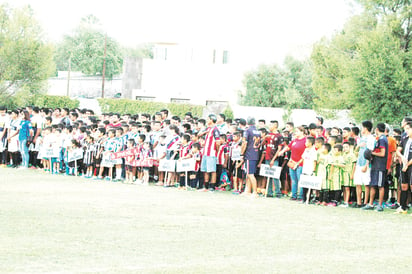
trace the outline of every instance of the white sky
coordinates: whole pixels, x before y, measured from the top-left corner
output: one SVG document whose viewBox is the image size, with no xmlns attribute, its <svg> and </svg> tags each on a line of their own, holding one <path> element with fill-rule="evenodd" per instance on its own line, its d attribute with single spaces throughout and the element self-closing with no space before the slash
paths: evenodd
<svg viewBox="0 0 412 274">
<path fill-rule="evenodd" d="M 48 38 L 53 41 L 58 41 L 63 34 L 67 34 L 78 25 L 82 17 L 92 14 L 99 18 L 108 34 L 124 46 L 133 46 L 143 42 L 173 42 L 195 44 L 207 44 L 215 48 L 224 48 L 235 54 L 238 59 L 242 59 L 248 66 L 254 66 L 260 63 L 282 63 L 285 56 L 291 54 L 296 57 L 308 56 L 312 44 L 324 36 L 330 36 L 336 31 L 342 29 L 345 22 L 353 13 L 353 8 L 350 0 L 210 0 L 206 1 L 192 0 L 119 0 L 115 1 L 77 0 L 62 1 L 56 0 L 12 0 L 8 1 L 0 0 L 16 7 L 27 4 L 31 5 Z"/>
</svg>

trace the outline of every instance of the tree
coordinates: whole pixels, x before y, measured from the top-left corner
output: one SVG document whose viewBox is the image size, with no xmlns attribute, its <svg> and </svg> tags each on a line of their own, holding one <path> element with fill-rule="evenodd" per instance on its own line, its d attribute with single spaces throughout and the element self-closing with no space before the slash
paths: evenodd
<svg viewBox="0 0 412 274">
<path fill-rule="evenodd" d="M 315 45 L 311 58 L 314 65 L 313 88 L 317 96 L 315 102 L 316 108 L 351 109 L 353 117 L 358 120 L 369 119 L 393 123 L 401 120 L 410 110 L 412 106 L 411 96 L 412 92 L 412 85 L 410 39 L 412 14 L 411 1 L 367 0 L 358 0 L 367 10 L 363 15 L 352 17 L 341 32 L 335 35 L 331 40 L 323 39 Z"/>
<path fill-rule="evenodd" d="M 52 58 L 52 47 L 42 40 L 42 31 L 38 23 L 34 18 L 32 9 L 29 6 L 18 9 L 12 9 L 3 3 L 0 7 L 0 96 L 2 99 L 9 99 L 20 90 L 23 89 L 30 93 L 39 92 L 46 79 L 51 75 L 54 70 L 54 64 Z"/>
<path fill-rule="evenodd" d="M 241 104 L 248 106 L 277 107 L 283 107 L 286 103 L 285 90 L 289 87 L 283 71 L 276 65 L 260 65 L 256 71 L 247 72 L 243 81 L 246 91 L 246 95 L 241 95 Z"/>
<path fill-rule="evenodd" d="M 257 70 L 245 73 L 244 84 L 246 93 L 241 96 L 241 104 L 252 106 L 275 107 L 282 107 L 290 109 L 297 108 L 312 108 L 315 95 L 312 89 L 312 68 L 309 60 L 301 61 L 297 60 L 289 56 L 285 58 L 283 69 L 276 65 L 260 65 Z"/>
<path fill-rule="evenodd" d="M 144 58 L 153 59 L 154 55 L 153 51 L 154 45 L 151 43 L 144 43 L 139 45 L 135 48 L 124 48 L 123 51 L 123 56 L 126 57 L 131 57 Z"/>
<path fill-rule="evenodd" d="M 63 40 L 57 47 L 55 58 L 56 65 L 58 70 L 69 70 L 69 60 L 71 63 L 71 70 L 80 71 L 87 75 L 102 75 L 103 69 L 105 43 L 107 50 L 105 75 L 109 80 L 121 72 L 123 62 L 122 53 L 119 44 L 113 39 L 107 36 L 100 27 L 99 20 L 91 14 L 81 20 L 80 25 L 75 29 L 71 35 L 64 36 Z"/>
</svg>

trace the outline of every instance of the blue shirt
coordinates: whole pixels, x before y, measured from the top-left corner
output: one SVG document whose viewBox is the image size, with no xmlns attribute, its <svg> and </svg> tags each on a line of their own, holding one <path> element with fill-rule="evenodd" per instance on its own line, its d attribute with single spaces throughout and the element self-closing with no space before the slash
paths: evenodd
<svg viewBox="0 0 412 274">
<path fill-rule="evenodd" d="M 19 141 L 23 141 L 28 139 L 30 135 L 30 131 L 32 128 L 32 126 L 31 121 L 27 120 L 23 120 L 20 122 L 19 129 L 20 129 L 19 134 Z"/>
<path fill-rule="evenodd" d="M 375 146 L 374 152 L 378 152 L 382 149 L 385 149 L 385 155 L 382 157 L 377 156 L 373 156 L 372 159 L 371 164 L 372 162 L 371 169 L 373 170 L 377 170 L 384 171 L 386 170 L 388 154 L 388 142 L 387 138 L 383 133 L 379 138 Z"/>
<path fill-rule="evenodd" d="M 245 153 L 245 159 L 248 160 L 259 160 L 259 156 L 260 138 L 260 133 L 253 124 L 244 132 L 243 136 L 247 143 L 247 147 Z"/>
</svg>

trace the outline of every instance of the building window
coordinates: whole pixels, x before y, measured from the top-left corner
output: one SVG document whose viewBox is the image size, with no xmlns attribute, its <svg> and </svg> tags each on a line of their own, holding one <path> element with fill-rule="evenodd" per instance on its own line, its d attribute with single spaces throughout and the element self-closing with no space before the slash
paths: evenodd
<svg viewBox="0 0 412 274">
<path fill-rule="evenodd" d="M 172 103 L 189 103 L 190 101 L 190 99 L 178 98 L 171 98 L 170 101 Z"/>
<path fill-rule="evenodd" d="M 136 96 L 136 100 L 141 101 L 147 101 L 151 102 L 154 101 L 155 97 L 149 96 Z"/>
<path fill-rule="evenodd" d="M 224 64 L 228 64 L 229 60 L 229 52 L 225 50 L 223 52 L 223 58 L 222 63 Z"/>
</svg>

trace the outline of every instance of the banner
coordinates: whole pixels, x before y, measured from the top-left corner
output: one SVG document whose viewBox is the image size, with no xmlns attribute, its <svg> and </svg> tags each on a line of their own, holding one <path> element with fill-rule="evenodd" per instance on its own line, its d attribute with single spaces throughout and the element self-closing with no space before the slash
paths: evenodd
<svg viewBox="0 0 412 274">
<path fill-rule="evenodd" d="M 195 159 L 187 159 L 183 160 L 180 160 L 176 161 L 176 171 L 179 172 L 193 171 L 195 170 L 195 166 L 196 162 Z"/>
<path fill-rule="evenodd" d="M 132 149 L 118 152 L 113 152 L 110 157 L 111 157 L 112 160 L 123 158 L 130 156 L 134 156 L 139 153 L 139 149 L 137 148 Z"/>
<path fill-rule="evenodd" d="M 300 177 L 299 184 L 299 188 L 301 187 L 313 189 L 317 190 L 321 190 L 322 180 L 323 179 L 319 176 L 315 176 L 307 175 L 302 174 Z"/>
<path fill-rule="evenodd" d="M 176 162 L 175 160 L 160 160 L 159 163 L 159 168 L 158 166 L 159 171 L 175 172 Z"/>
<path fill-rule="evenodd" d="M 70 162 L 78 160 L 83 158 L 83 149 L 79 148 L 72 151 L 69 151 L 68 154 L 68 162 Z"/>
<path fill-rule="evenodd" d="M 281 170 L 282 172 L 282 167 L 276 166 L 270 167 L 270 165 L 265 164 L 261 164 L 260 171 L 259 175 L 261 176 L 278 179 L 280 178 Z"/>
<path fill-rule="evenodd" d="M 131 166 L 138 167 L 152 167 L 153 165 L 154 160 L 152 159 L 146 159 L 144 160 L 134 160 L 130 162 Z"/>
</svg>

